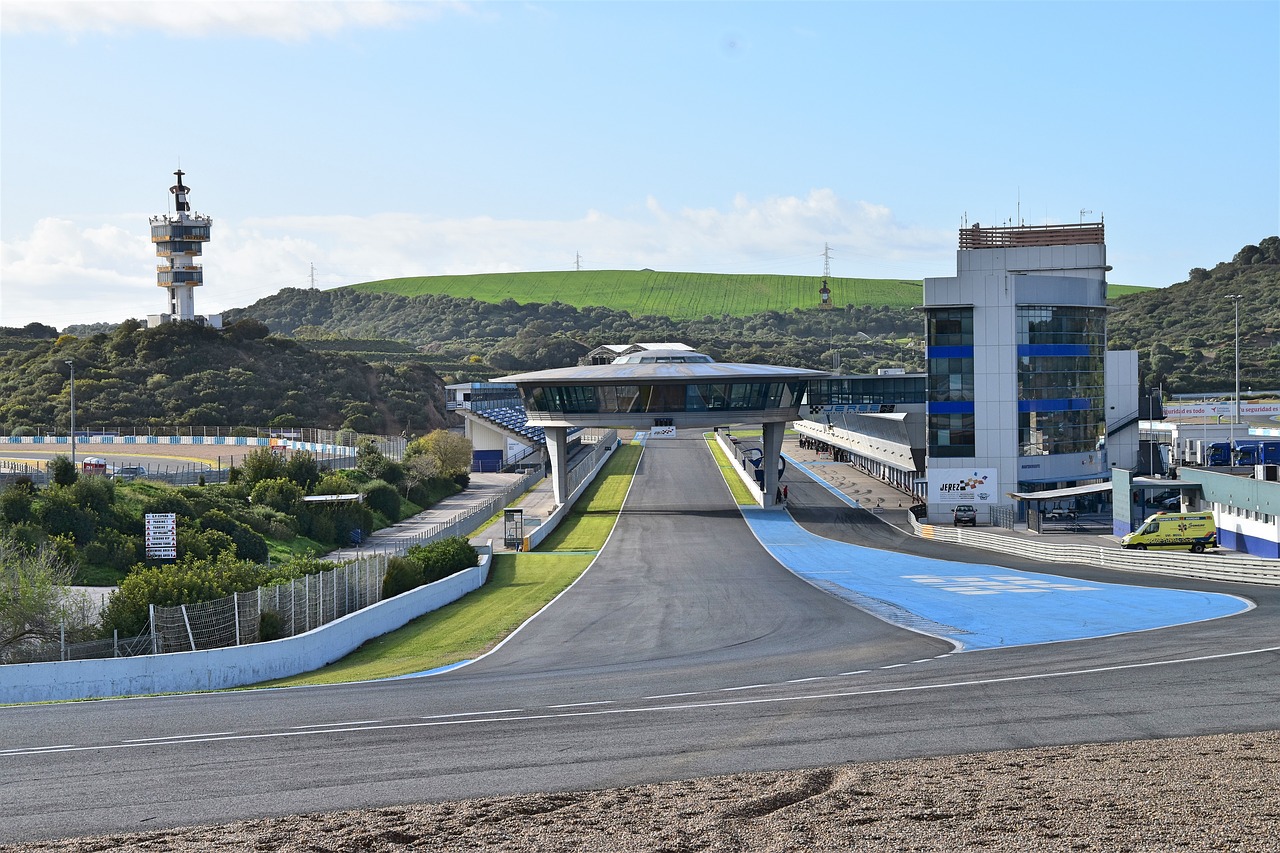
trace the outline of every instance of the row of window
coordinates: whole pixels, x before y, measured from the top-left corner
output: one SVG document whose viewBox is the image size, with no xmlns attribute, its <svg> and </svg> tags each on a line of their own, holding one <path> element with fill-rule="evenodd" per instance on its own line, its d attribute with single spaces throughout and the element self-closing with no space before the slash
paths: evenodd
<svg viewBox="0 0 1280 853">
<path fill-rule="evenodd" d="M 927 376 L 917 375 L 908 376 L 896 375 L 895 376 L 851 377 L 832 379 L 811 380 L 808 385 L 807 401 L 810 406 L 874 404 L 890 404 L 925 403 Z"/>
<path fill-rule="evenodd" d="M 157 224 L 151 226 L 151 236 L 153 242 L 164 240 L 195 240 L 206 241 L 210 239 L 211 233 L 211 226 L 205 225 Z"/>
<path fill-rule="evenodd" d="M 525 406 L 530 411 L 576 414 L 609 414 L 674 413 L 716 411 L 747 411 L 797 407 L 804 385 L 802 381 L 777 382 L 629 385 L 603 386 L 558 386 L 536 387 L 525 393 Z"/>
</svg>

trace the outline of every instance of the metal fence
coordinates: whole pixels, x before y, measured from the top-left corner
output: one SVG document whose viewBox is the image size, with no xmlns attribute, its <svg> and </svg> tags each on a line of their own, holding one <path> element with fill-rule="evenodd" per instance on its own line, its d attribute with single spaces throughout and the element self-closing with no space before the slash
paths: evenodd
<svg viewBox="0 0 1280 853">
<path fill-rule="evenodd" d="M 597 468 L 603 458 L 617 443 L 617 431 L 612 429 L 590 435 L 583 435 L 582 444 L 595 443 L 595 447 L 589 455 L 579 460 L 575 466 L 568 472 L 566 493 L 571 496 L 577 487 Z"/>
<path fill-rule="evenodd" d="M 207 602 L 151 609 L 152 653 L 161 653 L 201 650 L 254 643 L 261 639 L 264 628 L 270 632 L 268 639 L 292 637 L 379 602 L 388 559 L 384 554 L 373 554 L 333 570 L 305 576 L 288 583 L 265 587 Z"/>
</svg>

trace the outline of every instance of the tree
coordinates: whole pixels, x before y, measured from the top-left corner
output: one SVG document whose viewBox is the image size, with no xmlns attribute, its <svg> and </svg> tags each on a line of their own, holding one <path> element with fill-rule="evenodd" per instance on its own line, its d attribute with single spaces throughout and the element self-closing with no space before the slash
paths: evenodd
<svg viewBox="0 0 1280 853">
<path fill-rule="evenodd" d="M 67 588 L 72 576 L 72 568 L 47 550 L 30 550 L 5 537 L 0 537 L 0 664 L 20 659 L 23 646 L 34 643 L 56 640 L 64 626 L 74 637 L 83 634 L 88 627 L 84 595 L 76 596 Z"/>
<path fill-rule="evenodd" d="M 49 464 L 49 469 L 53 482 L 58 485 L 68 486 L 73 484 L 79 477 L 75 466 L 67 456 L 61 454 L 54 457 Z"/>
<path fill-rule="evenodd" d="M 470 441 L 464 437 L 446 430 L 435 430 L 420 438 L 410 442 L 405 451 L 406 462 L 419 455 L 424 455 L 434 459 L 438 467 L 439 475 L 445 477 L 454 477 L 468 473 L 471 469 L 472 455 L 472 446 Z"/>
<path fill-rule="evenodd" d="M 264 447 L 256 449 L 245 456 L 241 462 L 242 482 L 250 487 L 262 480 L 275 479 L 283 476 L 285 465 L 284 461 L 269 449 Z"/>
</svg>

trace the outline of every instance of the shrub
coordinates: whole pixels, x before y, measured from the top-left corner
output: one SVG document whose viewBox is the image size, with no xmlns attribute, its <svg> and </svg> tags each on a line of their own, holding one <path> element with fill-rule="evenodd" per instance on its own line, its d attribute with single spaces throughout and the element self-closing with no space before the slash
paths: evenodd
<svg viewBox="0 0 1280 853">
<path fill-rule="evenodd" d="M 158 566 L 137 565 L 121 582 L 118 589 L 112 593 L 103 612 L 102 623 L 104 634 L 109 636 L 112 630 L 119 630 L 122 636 L 133 636 L 143 633 L 149 625 L 149 605 L 171 606 L 209 601 L 237 592 L 248 591 L 257 587 L 265 570 L 249 562 L 236 560 L 228 551 L 213 559 L 201 559 L 187 555 L 175 563 Z M 208 531 L 211 535 L 226 536 L 216 531 Z"/>
<path fill-rule="evenodd" d="M 478 551 L 463 537 L 451 537 L 423 545 L 410 547 L 405 556 L 414 561 L 421 569 L 424 583 L 430 583 L 478 564 Z"/>
<path fill-rule="evenodd" d="M 283 621 L 278 613 L 264 609 L 260 614 L 259 624 L 258 641 L 263 642 L 280 639 L 284 636 Z"/>
<path fill-rule="evenodd" d="M 304 491 L 296 482 L 283 477 L 257 481 L 253 487 L 250 497 L 251 502 L 256 506 L 265 506 L 277 511 L 292 514 L 297 512 L 304 496 Z"/>
<path fill-rule="evenodd" d="M 243 457 L 240 468 L 243 481 L 251 486 L 261 481 L 278 478 L 283 475 L 285 465 L 283 460 L 269 449 L 264 447 L 256 449 Z"/>
<path fill-rule="evenodd" d="M 71 487 L 77 505 L 101 515 L 110 509 L 115 497 L 115 486 L 114 481 L 108 478 L 99 476 L 80 477 Z"/>
<path fill-rule="evenodd" d="M 78 473 L 75 466 L 66 455 L 57 455 L 48 465 L 48 470 L 54 483 L 63 486 L 68 486 L 74 483 L 78 478 Z"/>
<path fill-rule="evenodd" d="M 361 492 L 364 496 L 365 504 L 369 509 L 382 515 L 389 521 L 393 523 L 399 521 L 401 517 L 400 508 L 400 496 L 396 489 L 387 482 L 380 480 L 373 480 L 362 487 Z"/>
<path fill-rule="evenodd" d="M 382 596 L 385 600 L 422 585 L 424 581 L 421 567 L 416 560 L 405 557 L 394 557 L 388 560 L 388 567 L 383 581 Z"/>
<path fill-rule="evenodd" d="M 0 493 L 0 519 L 10 524 L 21 524 L 33 520 L 33 494 L 31 490 L 15 483 L 8 486 Z"/>
</svg>

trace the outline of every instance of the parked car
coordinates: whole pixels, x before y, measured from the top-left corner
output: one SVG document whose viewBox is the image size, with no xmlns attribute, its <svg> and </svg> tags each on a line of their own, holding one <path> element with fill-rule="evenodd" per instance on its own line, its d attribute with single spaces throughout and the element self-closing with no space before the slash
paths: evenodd
<svg viewBox="0 0 1280 853">
<path fill-rule="evenodd" d="M 144 466 L 138 465 L 133 465 L 129 466 L 121 466 L 115 470 L 115 478 L 124 481 L 129 481 L 146 476 L 146 470 Z"/>
<path fill-rule="evenodd" d="M 965 504 L 963 505 L 957 505 L 953 510 L 953 526 L 963 525 L 976 526 L 976 511 L 974 506 Z"/>
</svg>

